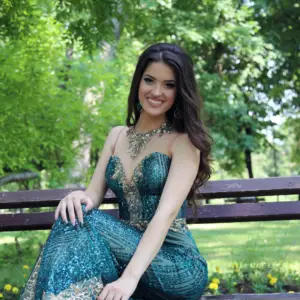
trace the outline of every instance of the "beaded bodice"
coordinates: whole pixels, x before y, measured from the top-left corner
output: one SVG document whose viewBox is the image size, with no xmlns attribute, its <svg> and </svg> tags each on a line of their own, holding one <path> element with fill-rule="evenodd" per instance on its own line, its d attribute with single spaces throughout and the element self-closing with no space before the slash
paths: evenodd
<svg viewBox="0 0 300 300">
<path fill-rule="evenodd" d="M 153 152 L 142 159 L 135 169 L 131 179 L 127 179 L 123 165 L 119 157 L 114 155 L 110 157 L 106 170 L 105 176 L 108 187 L 114 192 L 119 202 L 119 211 L 120 219 L 140 229 L 145 229 L 154 215 L 160 199 L 164 186 L 166 182 L 171 163 L 171 158 L 166 154 L 159 152 Z M 185 201 L 180 210 L 170 229 L 176 231 L 185 231 L 186 229 L 185 217 L 186 201 Z"/>
</svg>

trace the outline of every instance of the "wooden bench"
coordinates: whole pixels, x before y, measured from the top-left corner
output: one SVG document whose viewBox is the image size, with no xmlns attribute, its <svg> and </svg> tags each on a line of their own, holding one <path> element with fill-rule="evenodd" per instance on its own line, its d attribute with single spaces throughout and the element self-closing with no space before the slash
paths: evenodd
<svg viewBox="0 0 300 300">
<path fill-rule="evenodd" d="M 186 217 L 189 224 L 234 222 L 263 221 L 286 220 L 300 220 L 300 201 L 287 201 L 285 202 L 244 203 L 242 204 L 202 205 L 197 208 L 197 218 L 193 216 L 192 208 L 188 208 Z M 263 196 L 300 194 L 300 176 L 293 177 L 281 177 L 257 179 L 233 180 L 210 181 L 199 190 L 199 198 L 206 199 L 237 197 Z M 25 191 L 0 193 L 0 210 L 19 208 L 56 207 L 60 199 L 73 190 L 69 189 L 59 189 L 57 190 Z M 54 212 L 40 212 L 36 213 L 0 213 L 0 231 L 31 230 L 35 230 L 50 229 L 53 223 Z M 202 300 L 239 300 L 270 299 L 274 300 L 289 299 L 296 299 L 300 300 L 300 293 L 293 294 L 243 294 L 212 296 L 203 296 Z M 118 203 L 113 193 L 109 191 L 106 195 L 104 203 Z M 117 217 L 118 217 L 118 209 L 110 209 L 106 212 Z"/>
<path fill-rule="evenodd" d="M 261 202 L 265 201 L 265 198 L 258 197 L 254 196 L 249 196 L 245 197 L 246 196 L 242 197 L 229 198 L 225 200 L 225 203 L 233 202 L 236 203 L 254 203 Z"/>
</svg>

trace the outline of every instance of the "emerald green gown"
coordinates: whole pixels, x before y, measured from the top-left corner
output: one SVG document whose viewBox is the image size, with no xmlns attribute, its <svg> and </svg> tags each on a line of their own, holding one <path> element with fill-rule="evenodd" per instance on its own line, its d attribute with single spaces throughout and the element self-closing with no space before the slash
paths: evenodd
<svg viewBox="0 0 300 300">
<path fill-rule="evenodd" d="M 142 160 L 135 169 L 131 181 L 127 180 L 122 163 L 119 157 L 114 155 L 110 157 L 105 174 L 107 185 L 115 194 L 119 202 L 119 219 L 107 214 L 104 210 L 94 209 L 84 214 L 84 226 L 74 226 L 64 223 L 60 218 L 56 221 L 34 267 L 20 299 L 96 299 L 104 285 L 119 278 L 133 255 L 141 239 L 146 228 L 156 211 L 170 168 L 171 158 L 165 154 L 158 152 L 153 152 Z M 136 290 L 131 299 L 151 299 L 155 300 L 166 299 L 199 300 L 208 282 L 207 263 L 200 253 L 188 228 L 185 221 L 186 199 L 176 218 L 171 226 L 160 250 L 141 278 Z"/>
</svg>

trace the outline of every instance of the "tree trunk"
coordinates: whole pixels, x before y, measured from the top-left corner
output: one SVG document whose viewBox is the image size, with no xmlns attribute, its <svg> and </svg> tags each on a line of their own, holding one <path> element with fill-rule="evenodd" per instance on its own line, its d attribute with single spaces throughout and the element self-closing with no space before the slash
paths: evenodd
<svg viewBox="0 0 300 300">
<path fill-rule="evenodd" d="M 245 152 L 245 159 L 246 165 L 248 172 L 249 178 L 253 178 L 254 177 L 253 175 L 252 164 L 251 155 L 251 151 L 248 149 L 246 149 Z"/>
<path fill-rule="evenodd" d="M 245 151 L 245 161 L 248 172 L 249 178 L 253 178 L 254 177 L 253 175 L 252 162 L 251 155 L 252 151 L 248 148 L 246 148 Z M 246 135 L 251 136 L 252 134 L 252 128 L 248 125 L 246 125 L 245 129 Z"/>
</svg>

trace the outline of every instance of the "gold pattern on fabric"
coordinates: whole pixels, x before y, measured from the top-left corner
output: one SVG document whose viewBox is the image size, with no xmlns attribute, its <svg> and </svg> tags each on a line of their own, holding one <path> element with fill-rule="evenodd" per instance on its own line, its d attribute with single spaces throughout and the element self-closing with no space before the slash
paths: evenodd
<svg viewBox="0 0 300 300">
<path fill-rule="evenodd" d="M 137 179 L 141 177 L 142 175 L 141 168 L 142 164 L 142 160 L 134 170 L 132 181 L 128 181 L 125 174 L 124 168 L 119 158 L 118 157 L 115 172 L 112 178 L 118 180 L 122 183 L 123 187 L 124 195 L 128 205 L 128 209 L 130 214 L 130 218 L 132 222 L 137 223 L 142 217 L 142 205 L 139 192 L 137 187 L 136 184 Z"/>
<path fill-rule="evenodd" d="M 159 134 L 159 138 L 160 137 L 165 133 L 171 133 L 173 130 L 171 126 L 170 126 L 167 122 L 163 124 L 158 128 L 145 133 L 137 133 L 134 126 L 130 127 L 127 132 L 128 141 L 129 143 L 129 147 L 127 151 L 130 155 L 132 159 L 134 159 L 139 156 L 141 152 L 146 146 L 149 141 L 154 135 Z"/>
<path fill-rule="evenodd" d="M 45 300 L 61 300 L 65 299 L 80 300 L 87 300 L 94 299 L 98 297 L 104 286 L 102 281 L 100 278 L 92 277 L 94 278 L 87 279 L 76 283 L 71 285 L 66 289 L 59 293 L 58 295 L 50 294 L 44 292 L 43 295 L 42 299 Z"/>
<path fill-rule="evenodd" d="M 142 170 L 142 164 L 144 160 L 152 154 L 146 156 L 142 159 L 134 170 L 132 180 L 130 181 L 127 179 L 123 165 L 119 157 L 117 155 L 117 161 L 115 171 L 111 179 L 117 180 L 122 183 L 123 187 L 124 195 L 128 205 L 128 209 L 130 213 L 130 220 L 123 220 L 128 224 L 137 228 L 141 230 L 145 230 L 148 226 L 150 221 L 142 219 L 142 209 L 143 209 L 140 195 L 136 184 L 138 180 L 142 178 L 143 175 Z M 170 230 L 178 232 L 186 232 L 188 229 L 185 218 L 177 218 L 171 223 Z"/>
<path fill-rule="evenodd" d="M 38 274 L 40 267 L 43 254 L 43 250 L 42 250 L 37 261 L 33 270 L 28 280 L 23 293 L 20 299 L 21 300 L 34 300 L 35 298 L 35 293 L 37 280 Z"/>
<path fill-rule="evenodd" d="M 187 228 L 186 220 L 183 218 L 179 218 L 174 220 L 169 229 L 177 232 L 187 231 L 188 227 Z M 140 220 L 137 222 L 136 223 L 130 220 L 122 220 L 127 224 L 137 228 L 141 230 L 146 230 L 150 222 L 151 221 L 144 220 Z"/>
</svg>

